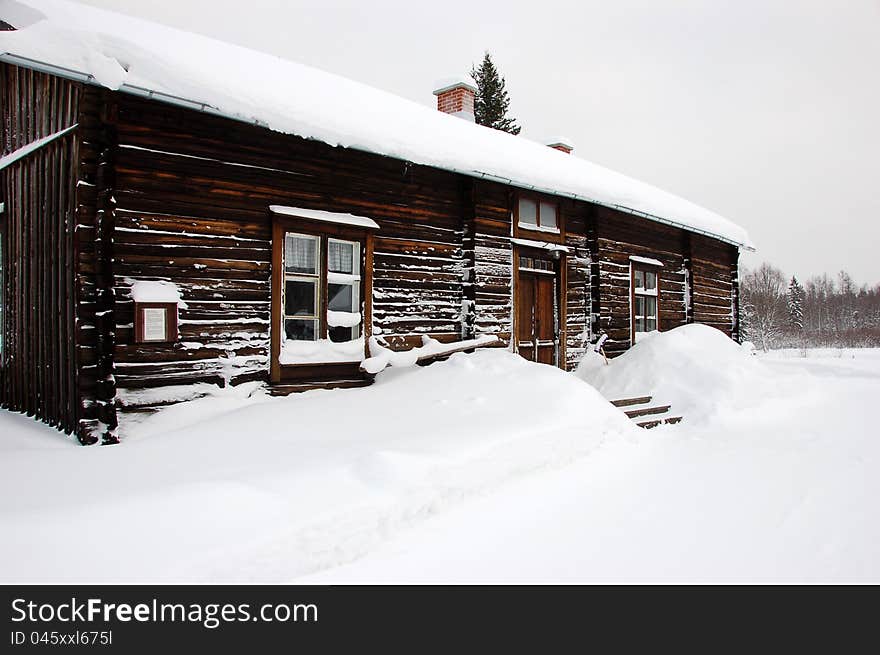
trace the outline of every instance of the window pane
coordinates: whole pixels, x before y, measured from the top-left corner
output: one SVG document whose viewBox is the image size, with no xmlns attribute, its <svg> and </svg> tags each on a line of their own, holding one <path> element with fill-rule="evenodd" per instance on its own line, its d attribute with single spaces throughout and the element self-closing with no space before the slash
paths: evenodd
<svg viewBox="0 0 880 655">
<path fill-rule="evenodd" d="M 318 248 L 318 241 L 317 237 L 302 235 L 288 234 L 285 237 L 285 268 L 288 273 L 298 273 L 317 274 Z"/>
<path fill-rule="evenodd" d="M 645 331 L 652 331 L 656 329 L 656 319 L 652 318 L 646 318 L 645 321 Z"/>
<path fill-rule="evenodd" d="M 536 202 L 527 198 L 521 198 L 519 201 L 519 222 L 521 223 L 535 225 L 537 224 L 537 206 Z"/>
<path fill-rule="evenodd" d="M 344 242 L 333 240 L 328 241 L 328 270 L 332 272 L 351 274 L 356 274 L 356 269 L 355 262 L 356 244 L 351 242 Z"/>
<path fill-rule="evenodd" d="M 328 284 L 328 309 L 332 311 L 349 312 L 357 310 L 353 305 L 354 300 L 353 285 L 333 284 Z"/>
<path fill-rule="evenodd" d="M 645 316 L 645 298 L 638 296 L 635 299 L 635 317 L 641 317 Z"/>
<path fill-rule="evenodd" d="M 656 273 L 647 271 L 644 273 L 645 281 L 645 288 L 649 290 L 656 289 L 657 281 L 657 277 Z"/>
<path fill-rule="evenodd" d="M 305 280 L 287 280 L 285 283 L 285 314 L 289 316 L 301 315 L 316 316 L 316 292 L 317 282 Z"/>
<path fill-rule="evenodd" d="M 657 314 L 657 297 L 648 296 L 644 298 L 646 305 L 645 315 L 652 318 L 656 318 Z"/>
<path fill-rule="evenodd" d="M 638 269 L 634 271 L 634 285 L 636 289 L 640 289 L 644 288 L 644 272 Z"/>
<path fill-rule="evenodd" d="M 637 317 L 635 321 L 635 332 L 645 332 L 645 320 L 641 317 Z"/>
<path fill-rule="evenodd" d="M 286 338 L 291 340 L 310 341 L 315 341 L 317 338 L 317 321 L 313 319 L 285 319 L 285 330 Z"/>
<path fill-rule="evenodd" d="M 554 228 L 558 227 L 557 216 L 557 208 L 555 204 L 542 202 L 540 206 L 540 223 L 541 227 Z"/>
<path fill-rule="evenodd" d="M 359 338 L 360 334 L 360 325 L 351 328 L 345 327 L 332 327 L 328 329 L 328 334 L 331 341 L 336 343 L 347 342 Z"/>
</svg>

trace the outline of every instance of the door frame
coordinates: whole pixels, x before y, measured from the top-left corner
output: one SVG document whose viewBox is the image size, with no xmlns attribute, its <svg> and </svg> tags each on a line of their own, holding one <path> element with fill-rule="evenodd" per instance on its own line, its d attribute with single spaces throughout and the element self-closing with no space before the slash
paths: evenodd
<svg viewBox="0 0 880 655">
<path fill-rule="evenodd" d="M 551 250 L 514 244 L 512 251 L 513 264 L 512 270 L 511 346 L 514 353 L 519 354 L 519 343 L 518 320 L 520 304 L 520 257 L 533 257 L 553 261 L 555 271 L 544 273 L 539 272 L 534 275 L 541 275 L 554 276 L 556 283 L 556 295 L 554 299 L 557 310 L 555 318 L 556 326 L 556 332 L 555 336 L 556 344 L 554 356 L 556 367 L 566 369 L 566 325 L 567 307 L 566 299 L 567 293 L 567 259 L 566 252 L 560 249 Z"/>
</svg>

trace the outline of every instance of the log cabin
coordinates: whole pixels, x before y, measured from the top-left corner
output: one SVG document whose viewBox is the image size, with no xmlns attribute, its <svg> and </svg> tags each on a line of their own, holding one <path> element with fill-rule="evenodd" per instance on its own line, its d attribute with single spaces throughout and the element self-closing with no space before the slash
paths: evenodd
<svg viewBox="0 0 880 655">
<path fill-rule="evenodd" d="M 738 254 L 752 245 L 744 229 L 705 208 L 577 157 L 568 139 L 554 138 L 548 146 L 473 123 L 474 87 L 463 79 L 436 86 L 437 110 L 318 70 L 211 39 L 61 0 L 0 0 L 0 112 L 0 244 L 2 248 L 0 402 L 5 409 L 27 413 L 87 443 L 119 441 L 119 416 L 190 399 L 217 387 L 259 380 L 276 393 L 369 384 L 371 347 L 405 351 L 429 343 L 464 349 L 494 336 L 496 344 L 537 362 L 572 369 L 601 334 L 610 357 L 625 351 L 645 333 L 699 321 L 738 337 Z"/>
</svg>

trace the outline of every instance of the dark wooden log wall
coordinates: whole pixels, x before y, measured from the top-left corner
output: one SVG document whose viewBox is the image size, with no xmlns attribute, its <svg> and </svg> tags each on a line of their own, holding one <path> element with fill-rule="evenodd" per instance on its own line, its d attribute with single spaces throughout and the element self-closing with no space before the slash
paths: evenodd
<svg viewBox="0 0 880 655">
<path fill-rule="evenodd" d="M 69 433 L 80 430 L 88 398 L 88 380 L 77 370 L 75 345 L 77 260 L 75 240 L 79 138 L 76 129 L 23 158 L 0 172 L 0 202 L 5 202 L 5 211 L 0 217 L 3 233 L 3 346 L 0 370 L 0 403 L 7 409 L 23 412 Z M 4 155 L 75 124 L 79 110 L 80 86 L 48 75 L 0 63 L 0 120 L 3 124 L 0 151 Z M 95 440 L 90 432 L 79 433 L 84 441 Z"/>
<path fill-rule="evenodd" d="M 591 284 L 592 255 L 588 233 L 588 221 L 592 208 L 585 203 L 566 200 L 561 205 L 565 228 L 565 244 L 569 250 L 566 259 L 566 310 L 564 338 L 565 348 L 565 369 L 574 371 L 589 346 L 592 334 L 591 327 L 592 304 Z"/>
<path fill-rule="evenodd" d="M 691 290 L 694 322 L 703 323 L 719 329 L 735 339 L 739 339 L 738 310 L 738 250 L 733 246 L 704 236 L 693 234 L 691 238 L 692 250 L 692 269 Z"/>
<path fill-rule="evenodd" d="M 375 155 L 342 149 L 185 109 L 118 95 L 113 112 L 116 146 L 114 261 L 116 342 L 115 351 L 118 404 L 125 407 L 149 406 L 180 398 L 199 388 L 193 383 L 224 384 L 267 379 L 270 309 L 271 203 L 367 215 L 381 225 L 374 242 L 373 295 L 373 333 L 398 348 L 418 345 L 423 333 L 448 342 L 459 339 L 463 334 L 464 217 L 470 191 L 460 176 Z M 180 311 L 180 343 L 145 347 L 133 343 L 132 279 L 166 279 L 177 283 L 188 306 Z"/>
<path fill-rule="evenodd" d="M 705 323 L 721 330 L 730 336 L 737 337 L 737 321 L 732 310 L 736 286 L 738 251 L 734 246 L 706 237 L 606 208 L 598 207 L 594 209 L 595 225 L 596 236 L 594 276 L 598 276 L 598 294 L 594 295 L 595 330 L 604 330 L 610 336 L 604 347 L 609 356 L 616 356 L 631 347 L 630 256 L 648 257 L 661 261 L 659 307 L 661 332 L 691 322 Z"/>
<path fill-rule="evenodd" d="M 473 319 L 475 335 L 493 334 L 498 336 L 506 346 L 510 343 L 512 325 L 513 295 L 512 277 L 513 261 L 511 214 L 513 195 L 510 188 L 494 182 L 475 180 L 473 198 L 473 256 L 474 260 Z"/>
</svg>

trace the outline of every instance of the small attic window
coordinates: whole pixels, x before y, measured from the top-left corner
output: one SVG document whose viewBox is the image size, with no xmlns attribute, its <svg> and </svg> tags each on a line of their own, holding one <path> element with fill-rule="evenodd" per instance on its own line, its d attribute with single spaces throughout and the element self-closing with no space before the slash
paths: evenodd
<svg viewBox="0 0 880 655">
<path fill-rule="evenodd" d="M 559 232 L 558 204 L 554 202 L 523 195 L 518 198 L 516 216 L 516 222 L 520 228 L 552 232 Z"/>
</svg>

